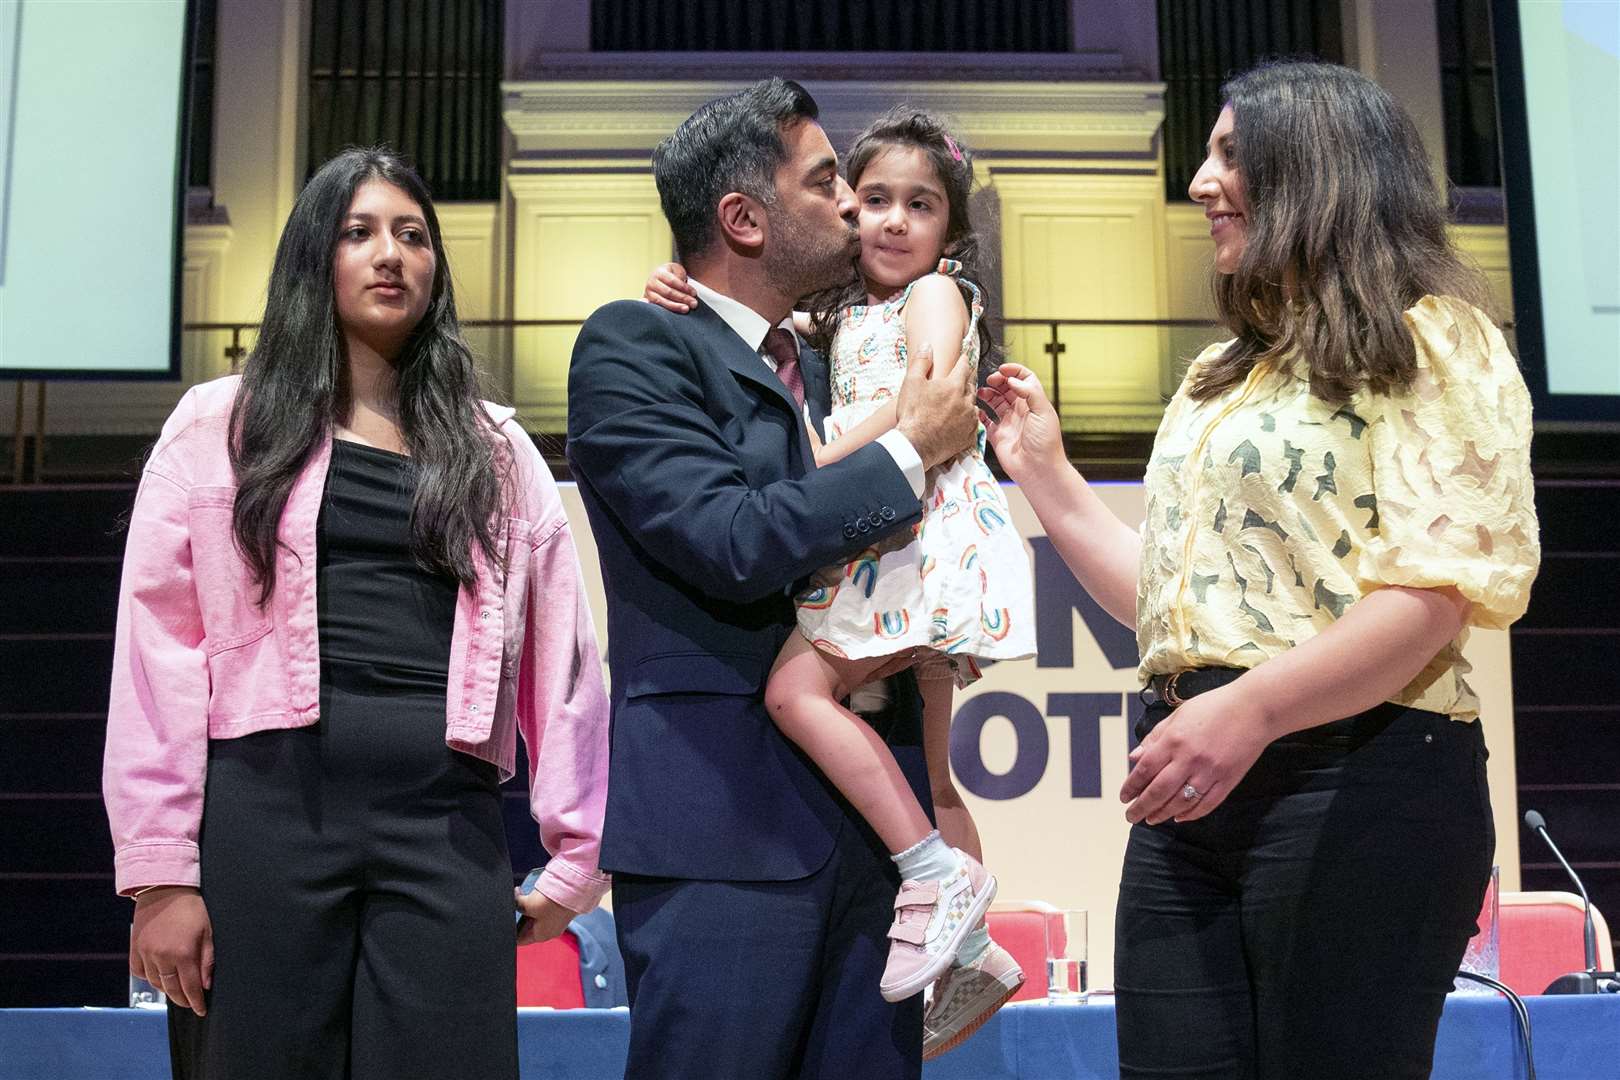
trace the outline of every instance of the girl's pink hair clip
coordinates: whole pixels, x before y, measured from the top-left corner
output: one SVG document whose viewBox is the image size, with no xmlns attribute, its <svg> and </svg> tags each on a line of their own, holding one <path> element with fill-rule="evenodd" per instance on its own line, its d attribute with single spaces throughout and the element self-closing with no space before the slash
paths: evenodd
<svg viewBox="0 0 1620 1080">
<path fill-rule="evenodd" d="M 962 152 L 953 138 L 946 134 L 943 138 L 951 155 L 955 161 L 962 162 L 964 159 Z"/>
</svg>

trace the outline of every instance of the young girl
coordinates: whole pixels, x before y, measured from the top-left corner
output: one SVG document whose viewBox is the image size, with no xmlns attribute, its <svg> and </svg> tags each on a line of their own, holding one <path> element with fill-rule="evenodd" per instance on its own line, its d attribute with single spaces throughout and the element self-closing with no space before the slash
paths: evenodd
<svg viewBox="0 0 1620 1080">
<path fill-rule="evenodd" d="M 799 629 L 780 653 L 766 689 L 766 703 L 780 729 L 808 754 L 872 826 L 896 860 L 903 880 L 882 991 L 893 1002 L 918 992 L 960 963 L 936 992 L 925 1025 L 925 1057 L 935 1056 L 966 1038 L 1022 984 L 1023 975 L 1007 953 L 992 944 L 980 923 L 996 887 L 978 864 L 980 845 L 973 821 L 949 777 L 948 745 L 953 690 L 979 678 L 981 661 L 1024 658 L 1034 654 L 1031 574 L 1022 540 L 1011 524 L 1007 502 L 985 462 L 983 427 L 974 448 L 929 474 L 924 516 L 909 534 L 872 546 L 846 565 L 823 571 L 797 599 Z M 895 426 L 897 393 L 911 348 L 932 348 L 934 364 L 952 365 L 964 349 L 974 361 L 993 356 L 976 275 L 977 240 L 968 215 L 972 158 L 937 118 L 902 106 L 880 118 L 858 137 L 849 155 L 848 178 L 861 205 L 859 280 L 810 301 L 811 313 L 796 315 L 796 325 L 831 361 L 832 407 L 817 465 L 837 461 Z M 912 667 L 923 697 L 926 753 L 939 830 L 934 830 L 881 738 L 840 702 L 875 673 Z M 646 297 L 674 310 L 690 310 L 694 297 L 678 264 L 655 270 Z"/>
</svg>

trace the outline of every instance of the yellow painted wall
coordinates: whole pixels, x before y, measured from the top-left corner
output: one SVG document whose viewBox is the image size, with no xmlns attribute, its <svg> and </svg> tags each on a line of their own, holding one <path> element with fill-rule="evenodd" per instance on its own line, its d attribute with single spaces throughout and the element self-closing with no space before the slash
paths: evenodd
<svg viewBox="0 0 1620 1080">
<path fill-rule="evenodd" d="M 583 320 L 603 302 L 640 296 L 650 268 L 671 258 L 672 239 L 649 171 L 615 171 L 513 175 L 508 182 L 514 204 L 513 285 L 513 319 Z M 566 372 L 577 330 L 571 327 L 517 329 L 513 344 L 512 398 L 531 430 L 561 431 L 566 414 Z"/>
<path fill-rule="evenodd" d="M 1033 318 L 1154 320 L 1165 316 L 1165 272 L 1161 238 L 1164 222 L 1161 178 L 1155 173 L 1093 172 L 1078 168 L 1055 173 L 1011 166 L 988 171 L 1000 204 L 1003 307 L 1007 319 Z M 1009 326 L 1006 335 L 1008 354 L 1038 371 L 1048 386 L 1056 386 L 1067 427 L 1077 430 L 1154 430 L 1161 411 L 1161 365 L 1165 350 L 1164 331 L 1155 328 L 1059 326 L 1058 337 L 1064 351 L 1057 358 L 1057 378 L 1053 378 L 1053 358 L 1045 351 L 1051 337 L 1050 328 Z"/>
</svg>

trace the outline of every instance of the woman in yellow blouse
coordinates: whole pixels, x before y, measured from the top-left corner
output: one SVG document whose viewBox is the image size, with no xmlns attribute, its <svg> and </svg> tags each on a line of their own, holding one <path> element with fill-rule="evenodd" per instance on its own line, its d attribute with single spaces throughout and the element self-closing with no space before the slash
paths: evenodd
<svg viewBox="0 0 1620 1080">
<path fill-rule="evenodd" d="M 1411 119 L 1372 81 L 1338 66 L 1291 63 L 1260 67 L 1231 81 L 1190 195 L 1205 207 L 1215 248 L 1215 299 L 1233 339 L 1204 350 L 1166 410 L 1146 474 L 1147 518 L 1138 532 L 1111 514 L 1064 457 L 1057 416 L 1029 369 L 1006 364 L 982 394 L 999 419 L 989 437 L 1078 579 L 1113 616 L 1138 629 L 1147 707 L 1121 797 L 1132 825 L 1119 900 L 1115 962 L 1122 1075 L 1272 1078 L 1428 1077 L 1440 1013 L 1480 905 L 1495 848 L 1477 707 L 1460 651 L 1470 625 L 1505 628 L 1523 612 L 1540 556 L 1529 469 L 1530 399 L 1501 334 L 1476 305 L 1484 287 L 1451 248 L 1443 205 Z"/>
</svg>

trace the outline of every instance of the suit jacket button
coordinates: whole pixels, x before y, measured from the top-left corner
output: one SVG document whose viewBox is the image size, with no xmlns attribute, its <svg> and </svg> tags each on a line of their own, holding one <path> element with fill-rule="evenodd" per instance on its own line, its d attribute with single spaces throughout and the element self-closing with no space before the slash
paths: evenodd
<svg viewBox="0 0 1620 1080">
<path fill-rule="evenodd" d="M 857 527 L 852 523 L 846 523 L 843 528 L 843 533 L 846 538 L 854 539 L 857 535 Z"/>
<path fill-rule="evenodd" d="M 866 533 L 870 531 L 872 526 L 866 518 L 858 519 L 855 526 L 859 533 Z"/>
<path fill-rule="evenodd" d="M 867 519 L 873 528 L 881 528 L 883 524 L 884 520 L 879 512 L 873 511 Z"/>
<path fill-rule="evenodd" d="M 882 519 L 886 522 L 891 522 L 895 520 L 897 516 L 896 512 L 890 506 L 884 506 L 881 510 Z"/>
</svg>

